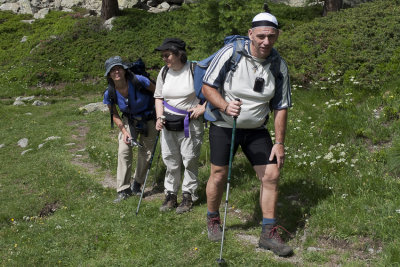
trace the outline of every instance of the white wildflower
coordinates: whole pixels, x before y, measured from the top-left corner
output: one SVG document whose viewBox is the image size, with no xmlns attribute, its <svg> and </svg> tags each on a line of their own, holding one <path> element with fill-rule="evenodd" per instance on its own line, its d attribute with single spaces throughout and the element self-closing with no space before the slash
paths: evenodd
<svg viewBox="0 0 400 267">
<path fill-rule="evenodd" d="M 332 159 L 334 155 L 332 154 L 334 153 L 330 152 L 324 156 L 324 159 L 328 160 Z"/>
</svg>

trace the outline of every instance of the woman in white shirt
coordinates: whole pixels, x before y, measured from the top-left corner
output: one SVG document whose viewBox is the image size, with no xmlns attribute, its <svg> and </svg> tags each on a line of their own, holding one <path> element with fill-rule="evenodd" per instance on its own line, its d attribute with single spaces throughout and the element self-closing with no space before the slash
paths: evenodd
<svg viewBox="0 0 400 267">
<path fill-rule="evenodd" d="M 176 208 L 176 213 L 183 213 L 191 210 L 194 201 L 198 199 L 197 193 L 198 181 L 198 165 L 204 129 L 202 116 L 204 113 L 206 103 L 200 103 L 200 101 L 196 96 L 193 80 L 193 63 L 187 61 L 187 57 L 185 47 L 185 42 L 177 38 L 166 38 L 161 45 L 154 50 L 160 51 L 163 59 L 166 64 L 161 70 L 157 78 L 156 88 L 154 96 L 155 100 L 157 120 L 156 121 L 156 129 L 161 131 L 161 147 L 163 160 L 166 166 L 166 171 L 164 183 L 165 191 L 165 200 L 159 211 L 167 211 Z M 178 207 L 177 196 L 179 189 L 181 177 L 181 166 L 184 165 L 184 177 L 182 183 L 182 201 Z"/>
</svg>

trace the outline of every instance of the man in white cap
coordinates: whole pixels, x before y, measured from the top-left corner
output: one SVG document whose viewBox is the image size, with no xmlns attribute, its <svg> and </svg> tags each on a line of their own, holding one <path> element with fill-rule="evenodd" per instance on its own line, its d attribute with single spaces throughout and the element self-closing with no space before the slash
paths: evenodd
<svg viewBox="0 0 400 267">
<path fill-rule="evenodd" d="M 278 185 L 280 170 L 284 163 L 284 146 L 288 108 L 291 106 L 290 85 L 287 64 L 273 47 L 279 36 L 278 21 L 271 13 L 260 13 L 254 17 L 251 29 L 247 32 L 250 40 L 245 43 L 241 58 L 235 71 L 221 76 L 221 70 L 232 56 L 233 52 L 233 45 L 228 45 L 219 50 L 208 68 L 203 80 L 202 92 L 209 102 L 219 110 L 222 119 L 212 122 L 209 130 L 211 171 L 206 190 L 207 198 L 207 216 L 208 236 L 211 241 L 220 241 L 222 237 L 222 231 L 219 213 L 219 208 L 227 179 L 231 140 L 234 117 L 237 117 L 236 128 L 236 137 L 234 147 L 234 153 L 240 145 L 244 153 L 252 165 L 261 183 L 259 199 L 263 217 L 259 246 L 272 251 L 279 256 L 290 256 L 293 252 L 292 248 L 284 243 L 279 236 L 278 229 L 282 227 L 276 224 L 276 206 L 278 195 Z M 273 143 L 269 133 L 265 126 L 268 118 L 268 114 L 273 111 L 274 115 L 275 142 Z M 278 75 L 272 73 L 272 64 L 278 68 Z"/>
</svg>

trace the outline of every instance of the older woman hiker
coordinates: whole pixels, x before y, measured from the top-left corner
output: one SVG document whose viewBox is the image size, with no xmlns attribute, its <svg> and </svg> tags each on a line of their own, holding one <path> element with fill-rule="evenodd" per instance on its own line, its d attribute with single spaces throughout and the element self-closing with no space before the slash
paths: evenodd
<svg viewBox="0 0 400 267">
<path fill-rule="evenodd" d="M 103 103 L 107 104 L 110 110 L 111 118 L 111 124 L 115 123 L 119 129 L 118 144 L 117 187 L 118 196 L 113 203 L 117 203 L 133 195 L 139 195 L 141 192 L 141 185 L 143 184 L 157 133 L 155 129 L 155 112 L 153 95 L 155 87 L 153 83 L 147 78 L 143 76 L 133 74 L 119 56 L 108 58 L 105 64 L 105 77 L 107 77 L 108 87 L 104 94 Z M 139 146 L 133 182 L 131 185 L 131 174 L 133 154 L 132 150 L 133 146 Z M 116 105 L 122 113 L 122 119 L 117 110 Z"/>
<path fill-rule="evenodd" d="M 161 52 L 161 56 L 166 64 L 158 74 L 154 96 L 155 100 L 157 118 L 156 123 L 156 129 L 161 131 L 161 145 L 162 157 L 166 167 L 166 171 L 164 183 L 165 191 L 165 200 L 160 208 L 160 211 L 167 211 L 176 208 L 177 213 L 183 213 L 191 210 L 194 201 L 198 199 L 196 191 L 198 186 L 198 164 L 203 136 L 204 128 L 202 117 L 205 110 L 205 103 L 200 103 L 200 101 L 196 96 L 193 80 L 193 64 L 187 60 L 186 45 L 183 40 L 176 38 L 166 38 L 161 45 L 154 50 Z M 184 168 L 182 187 L 182 201 L 178 207 L 177 199 L 181 178 L 181 168 L 182 164 Z"/>
</svg>

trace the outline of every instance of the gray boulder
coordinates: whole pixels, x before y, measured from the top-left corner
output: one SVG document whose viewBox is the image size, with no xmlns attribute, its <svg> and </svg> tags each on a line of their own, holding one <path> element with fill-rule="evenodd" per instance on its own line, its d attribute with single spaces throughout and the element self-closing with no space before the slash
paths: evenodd
<svg viewBox="0 0 400 267">
<path fill-rule="evenodd" d="M 111 30 L 113 27 L 113 25 L 112 24 L 115 19 L 115 17 L 113 17 L 105 21 L 103 25 L 104 25 L 104 26 L 107 30 Z"/>
<path fill-rule="evenodd" d="M 33 10 L 31 6 L 31 4 L 29 0 L 19 0 L 19 2 L 20 8 L 19 13 L 24 14 L 33 14 Z"/>
<path fill-rule="evenodd" d="M 79 108 L 79 111 L 84 112 L 82 113 L 87 114 L 98 111 L 104 112 L 108 112 L 109 110 L 107 105 L 102 103 L 103 102 L 99 102 L 95 103 L 91 103 Z"/>
<path fill-rule="evenodd" d="M 5 3 L 1 5 L 0 6 L 0 11 L 12 11 L 14 13 L 18 13 L 18 12 L 20 8 L 20 7 L 19 3 Z"/>
<path fill-rule="evenodd" d="M 118 0 L 118 4 L 120 8 L 124 9 L 125 8 L 131 8 L 137 6 L 141 2 L 138 0 Z"/>
<path fill-rule="evenodd" d="M 49 8 L 42 8 L 44 9 L 40 9 L 37 13 L 34 14 L 34 18 L 37 19 L 45 18 L 45 17 L 49 12 Z"/>
</svg>

